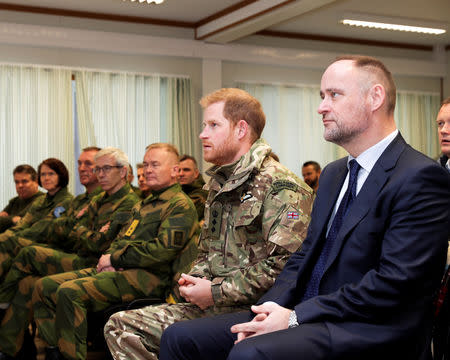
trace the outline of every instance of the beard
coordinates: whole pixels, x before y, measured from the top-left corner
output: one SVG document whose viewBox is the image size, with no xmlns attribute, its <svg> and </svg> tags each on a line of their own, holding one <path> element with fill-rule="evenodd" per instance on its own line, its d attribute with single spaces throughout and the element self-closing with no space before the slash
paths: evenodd
<svg viewBox="0 0 450 360">
<path fill-rule="evenodd" d="M 351 122 L 344 120 L 340 120 L 345 117 L 340 117 L 336 116 L 333 123 L 332 123 L 327 127 L 324 128 L 324 140 L 331 142 L 341 146 L 350 142 L 366 131 L 369 126 L 369 114 L 362 105 L 361 107 L 352 113 L 346 116 L 347 119 L 351 117 L 351 118 L 360 120 Z"/>
<path fill-rule="evenodd" d="M 212 143 L 212 147 L 206 152 L 204 150 L 204 157 L 205 161 L 212 163 L 219 166 L 228 164 L 232 163 L 236 154 L 238 150 L 235 147 L 232 141 L 230 135 L 221 143 L 217 145 Z"/>
</svg>

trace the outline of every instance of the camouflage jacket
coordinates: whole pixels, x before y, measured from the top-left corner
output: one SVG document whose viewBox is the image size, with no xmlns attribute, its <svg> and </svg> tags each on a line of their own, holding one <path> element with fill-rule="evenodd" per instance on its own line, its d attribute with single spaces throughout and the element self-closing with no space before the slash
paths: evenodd
<svg viewBox="0 0 450 360">
<path fill-rule="evenodd" d="M 66 216 L 76 216 L 77 213 L 83 208 L 97 195 L 103 192 L 102 188 L 99 186 L 90 193 L 85 192 L 75 197 L 72 201 L 70 205 L 69 209 L 66 214 Z"/>
<path fill-rule="evenodd" d="M 268 156 L 272 149 L 260 138 L 253 145 L 251 149 L 234 164 L 220 167 L 214 166 L 206 173 L 212 177 L 205 188 L 210 191 L 205 206 L 205 222 L 202 228 L 199 247 L 199 254 L 190 275 L 209 278 L 212 282 L 212 294 L 216 306 L 225 306 L 254 303 L 272 284 L 284 266 L 289 256 L 300 247 L 306 235 L 314 197 L 312 190 L 300 179 L 285 167 Z"/>
<path fill-rule="evenodd" d="M 15 226 L 6 231 L 17 237 L 23 237 L 33 241 L 41 242 L 46 239 L 46 235 L 53 222 L 53 220 L 60 217 L 69 209 L 73 196 L 68 190 L 67 187 L 63 187 L 54 196 L 50 196 L 48 193 L 44 196 L 35 201 L 25 215 L 16 226 Z"/>
<path fill-rule="evenodd" d="M 205 203 L 208 195 L 208 191 L 202 189 L 205 184 L 205 180 L 204 182 L 202 175 L 200 174 L 198 178 L 193 182 L 189 184 L 183 184 L 182 189 L 190 198 L 193 202 L 196 208 L 198 216 L 199 221 L 203 220 L 204 214 Z"/>
<path fill-rule="evenodd" d="M 58 244 L 57 247 L 76 253 L 80 256 L 91 257 L 97 259 L 106 250 L 117 235 L 130 216 L 131 209 L 140 199 L 131 188 L 130 184 L 127 184 L 110 196 L 103 191 L 93 197 L 91 201 L 74 214 L 66 219 L 55 220 L 55 232 L 58 233 L 58 238 L 63 238 L 63 242 Z M 108 223 L 109 225 L 107 231 L 101 231 Z"/>
<path fill-rule="evenodd" d="M 8 203 L 8 205 L 2 210 L 8 213 L 8 216 L 0 217 L 0 233 L 11 227 L 15 225 L 12 220 L 14 216 L 18 216 L 23 217 L 29 209 L 34 201 L 41 197 L 45 196 L 40 190 L 32 196 L 26 199 L 23 199 L 18 196 L 11 199 Z"/>
<path fill-rule="evenodd" d="M 195 208 L 192 202 L 181 190 L 181 186 L 177 183 L 161 191 L 153 192 L 145 199 L 140 202 L 133 208 L 130 219 L 113 242 L 107 252 L 111 255 L 111 262 L 114 268 L 119 269 L 139 268 L 148 270 L 159 278 L 161 282 L 165 282 L 167 286 L 167 294 L 175 283 L 174 279 L 178 278 L 177 273 L 188 271 L 197 254 L 199 227 Z"/>
</svg>

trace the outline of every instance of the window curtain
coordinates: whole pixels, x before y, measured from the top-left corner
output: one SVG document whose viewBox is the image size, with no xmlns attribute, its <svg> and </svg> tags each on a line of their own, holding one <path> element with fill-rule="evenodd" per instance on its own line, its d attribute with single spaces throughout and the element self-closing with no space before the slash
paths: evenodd
<svg viewBox="0 0 450 360">
<path fill-rule="evenodd" d="M 2 166 L 2 191 L 0 195 L 0 207 L 3 208 L 16 193 L 13 181 L 12 172 L 17 165 L 27 163 L 36 168 L 45 158 L 54 157 L 60 159 L 68 168 L 70 175 L 69 187 L 73 193 L 74 185 L 73 179 L 75 168 L 75 162 L 73 156 L 73 133 L 72 110 L 71 81 L 71 70 L 56 68 L 35 67 L 27 65 L 0 65 L 0 159 Z"/>
<path fill-rule="evenodd" d="M 123 73 L 87 71 L 75 71 L 77 108 L 79 128 L 80 147 L 95 145 L 101 147 L 112 146 L 120 148 L 127 154 L 132 165 L 142 162 L 146 146 L 155 142 L 170 142 L 178 146 L 180 151 L 195 151 L 195 145 L 190 138 L 190 133 L 196 129 L 191 126 L 193 117 L 192 112 L 192 96 L 190 79 Z"/>
<path fill-rule="evenodd" d="M 397 125 L 406 141 L 416 149 L 429 156 L 436 159 L 440 153 L 440 148 L 437 131 L 436 118 L 440 108 L 440 95 L 431 93 L 409 92 L 405 91 L 398 91 L 396 104 L 395 117 Z"/>
<path fill-rule="evenodd" d="M 196 117 L 194 111 L 193 99 L 191 83 L 190 79 L 186 78 L 167 78 L 163 80 L 167 87 L 166 90 L 167 95 L 166 98 L 170 100 L 166 104 L 166 116 L 168 124 L 167 131 L 168 137 L 168 141 L 177 146 L 181 154 L 188 154 L 195 157 L 200 163 L 201 155 L 200 141 L 198 137 L 200 132 L 199 122 L 195 121 Z"/>
<path fill-rule="evenodd" d="M 263 136 L 272 147 L 274 152 L 280 157 L 280 161 L 295 173 L 301 176 L 301 167 L 304 161 L 315 160 L 323 167 L 330 162 L 347 155 L 346 151 L 337 145 L 327 142 L 323 138 L 323 128 L 321 117 L 317 112 L 321 99 L 319 95 L 320 90 L 318 86 L 303 85 L 293 86 L 270 84 L 257 84 L 240 82 L 236 85 L 254 96 L 261 102 L 266 115 L 266 125 Z M 439 98 L 438 94 L 420 93 L 415 93 L 399 91 L 397 95 L 397 104 L 395 114 L 397 125 L 403 136 L 413 147 L 431 157 L 436 158 L 439 153 L 439 147 L 435 119 L 439 109 Z"/>
</svg>

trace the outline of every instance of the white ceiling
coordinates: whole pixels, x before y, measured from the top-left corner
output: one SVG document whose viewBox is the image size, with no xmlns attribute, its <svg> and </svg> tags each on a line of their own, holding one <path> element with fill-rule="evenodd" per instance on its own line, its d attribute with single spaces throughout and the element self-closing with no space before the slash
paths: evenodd
<svg viewBox="0 0 450 360">
<path fill-rule="evenodd" d="M 210 42 L 229 43 L 264 30 L 273 32 L 294 33 L 302 36 L 306 34 L 320 36 L 362 40 L 400 43 L 404 44 L 434 46 L 450 46 L 450 0 L 283 0 L 260 0 L 256 1 L 230 0 L 166 0 L 163 4 L 159 5 L 117 0 L 8 0 L 0 2 L 0 9 L 12 9 L 22 12 L 35 12 L 35 7 L 68 11 L 75 11 L 133 17 L 153 19 L 171 22 L 179 22 L 187 28 L 196 30 L 197 38 Z M 357 14 L 361 17 L 376 19 L 383 21 L 391 20 L 408 25 L 434 26 L 447 29 L 447 33 L 437 36 L 380 30 L 354 28 L 338 24 L 343 15 L 348 13 Z M 217 14 L 231 6 L 238 6 L 240 10 L 230 13 L 226 13 L 208 22 L 204 21 L 209 17 Z M 62 15 L 58 11 L 50 10 L 57 15 Z M 77 16 L 84 17 L 83 13 Z"/>
</svg>

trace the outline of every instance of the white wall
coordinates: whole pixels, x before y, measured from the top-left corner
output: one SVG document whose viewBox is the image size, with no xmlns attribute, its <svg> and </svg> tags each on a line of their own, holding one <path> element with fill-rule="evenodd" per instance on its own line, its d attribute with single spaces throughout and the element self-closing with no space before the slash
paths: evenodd
<svg viewBox="0 0 450 360">
<path fill-rule="evenodd" d="M 393 73 L 399 89 L 403 90 L 440 92 L 440 77 L 444 78 L 444 95 L 450 96 L 450 70 L 449 51 L 436 57 L 434 53 L 405 50 L 385 49 L 328 43 L 282 40 L 271 38 L 251 37 L 235 44 L 217 45 L 192 40 L 192 31 L 185 29 L 159 28 L 154 26 L 108 22 L 42 15 L 20 14 L 2 11 L 0 15 L 0 62 L 53 65 L 112 70 L 190 76 L 197 101 L 204 93 L 223 86 L 234 86 L 235 82 L 240 80 L 277 83 L 319 84 L 322 71 L 336 55 L 343 53 L 365 52 L 369 55 L 378 55 L 386 63 Z M 197 121 L 201 122 L 201 110 L 197 108 L 198 117 Z"/>
</svg>

